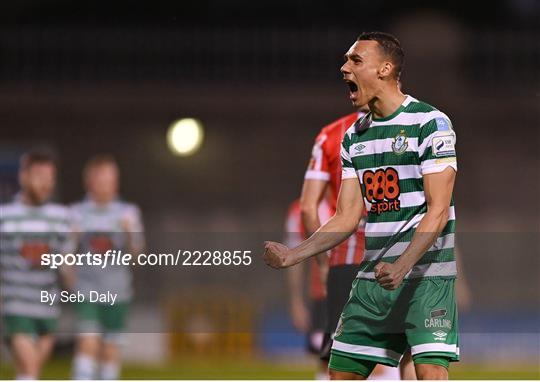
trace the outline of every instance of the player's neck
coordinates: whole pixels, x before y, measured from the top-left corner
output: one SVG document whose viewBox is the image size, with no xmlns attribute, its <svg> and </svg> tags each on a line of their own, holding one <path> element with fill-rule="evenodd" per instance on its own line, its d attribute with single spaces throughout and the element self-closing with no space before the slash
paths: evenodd
<svg viewBox="0 0 540 382">
<path fill-rule="evenodd" d="M 93 203 L 99 207 L 105 207 L 107 206 L 115 200 L 115 198 L 109 198 L 103 199 L 90 195 L 90 199 Z"/>
<path fill-rule="evenodd" d="M 396 87 L 391 87 L 386 89 L 382 89 L 379 95 L 372 100 L 369 104 L 370 111 L 372 112 L 374 118 L 379 119 L 385 118 L 391 115 L 399 108 L 406 98 L 406 96 Z"/>
<path fill-rule="evenodd" d="M 23 190 L 22 190 L 19 195 L 19 200 L 25 205 L 31 207 L 38 207 L 44 204 L 46 202 L 41 202 L 32 197 L 29 193 Z"/>
</svg>

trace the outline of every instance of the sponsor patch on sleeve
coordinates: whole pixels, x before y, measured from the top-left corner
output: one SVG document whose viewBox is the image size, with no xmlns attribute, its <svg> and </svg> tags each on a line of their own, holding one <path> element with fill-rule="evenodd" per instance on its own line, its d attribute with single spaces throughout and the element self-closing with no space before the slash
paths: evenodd
<svg viewBox="0 0 540 382">
<path fill-rule="evenodd" d="M 455 150 L 455 134 L 450 130 L 446 131 L 440 131 L 434 134 L 432 141 L 432 152 L 435 157 L 447 157 L 456 155 Z"/>
<path fill-rule="evenodd" d="M 442 118 L 440 117 L 435 119 L 438 131 L 448 131 L 452 129 L 452 127 L 450 121 L 444 118 Z"/>
</svg>

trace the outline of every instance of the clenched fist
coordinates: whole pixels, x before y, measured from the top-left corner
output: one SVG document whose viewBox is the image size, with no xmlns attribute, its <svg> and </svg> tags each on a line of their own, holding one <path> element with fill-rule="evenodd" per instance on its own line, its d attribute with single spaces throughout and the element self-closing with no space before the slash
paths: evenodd
<svg viewBox="0 0 540 382">
<path fill-rule="evenodd" d="M 265 252 L 263 256 L 265 263 L 271 267 L 276 269 L 285 268 L 296 264 L 293 257 L 290 253 L 290 251 L 288 247 L 280 243 L 268 241 L 265 244 Z"/>
<path fill-rule="evenodd" d="M 384 289 L 391 290 L 397 289 L 402 282 L 407 272 L 403 268 L 399 267 L 396 263 L 392 263 L 380 262 L 375 267 L 374 271 L 376 280 Z"/>
</svg>

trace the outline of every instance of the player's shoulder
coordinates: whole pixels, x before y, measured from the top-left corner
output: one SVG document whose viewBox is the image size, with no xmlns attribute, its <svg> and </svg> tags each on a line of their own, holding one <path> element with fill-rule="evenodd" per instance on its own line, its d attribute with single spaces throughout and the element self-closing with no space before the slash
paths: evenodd
<svg viewBox="0 0 540 382">
<path fill-rule="evenodd" d="M 122 199 L 118 199 L 113 202 L 112 206 L 115 210 L 116 209 L 125 213 L 129 213 L 140 214 L 140 208 L 134 203 Z"/>
<path fill-rule="evenodd" d="M 449 116 L 434 106 L 428 103 L 409 96 L 408 102 L 402 112 L 413 115 L 415 119 L 421 128 L 428 125 L 432 126 L 440 130 L 452 130 L 452 124 Z"/>
<path fill-rule="evenodd" d="M 341 135 L 354 124 L 359 117 L 358 112 L 353 113 L 349 114 L 338 119 L 325 126 L 321 131 L 321 134 L 325 134 L 329 136 L 337 135 Z"/>
<path fill-rule="evenodd" d="M 64 220 L 69 220 L 71 215 L 69 206 L 63 204 L 52 202 L 48 202 L 43 206 L 43 210 L 44 214 L 51 218 L 59 219 Z"/>
<path fill-rule="evenodd" d="M 0 206 L 0 218 L 3 219 L 8 219 L 21 214 L 23 213 L 23 207 L 21 203 L 14 201 L 10 201 L 12 202 L 1 203 Z"/>
<path fill-rule="evenodd" d="M 367 118 L 371 118 L 369 113 L 355 113 L 353 116 L 355 117 L 349 125 L 345 131 L 343 138 L 343 143 L 346 144 L 351 142 L 354 134 L 357 134 L 357 125 L 359 124 L 361 125 L 366 119 Z"/>
<path fill-rule="evenodd" d="M 315 140 L 316 144 L 319 148 L 328 152 L 333 152 L 336 145 L 338 146 L 340 145 L 347 130 L 350 126 L 354 124 L 359 117 L 359 113 L 355 112 L 342 117 L 328 124 L 321 129 Z"/>
<path fill-rule="evenodd" d="M 74 202 L 69 205 L 70 210 L 74 216 L 84 215 L 88 213 L 90 213 L 93 208 L 93 204 L 88 198 L 84 198 L 84 199 Z"/>
<path fill-rule="evenodd" d="M 70 204 L 69 207 L 74 210 L 81 210 L 87 208 L 89 204 L 87 200 L 83 199 L 83 200 L 76 201 Z"/>
</svg>

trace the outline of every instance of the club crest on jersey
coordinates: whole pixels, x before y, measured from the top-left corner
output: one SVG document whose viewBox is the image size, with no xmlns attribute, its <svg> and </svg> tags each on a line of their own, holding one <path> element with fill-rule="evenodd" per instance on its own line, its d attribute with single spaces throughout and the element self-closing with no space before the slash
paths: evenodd
<svg viewBox="0 0 540 382">
<path fill-rule="evenodd" d="M 404 130 L 401 130 L 399 134 L 395 137 L 393 142 L 392 144 L 392 148 L 393 152 L 397 155 L 399 155 L 403 154 L 406 150 L 408 146 L 407 137 Z"/>
</svg>

